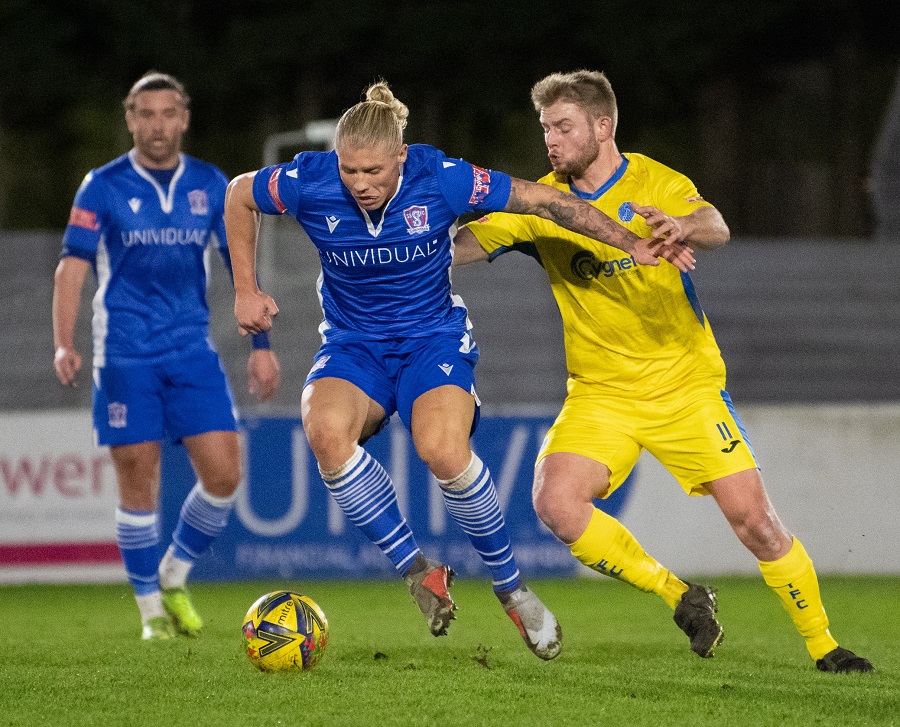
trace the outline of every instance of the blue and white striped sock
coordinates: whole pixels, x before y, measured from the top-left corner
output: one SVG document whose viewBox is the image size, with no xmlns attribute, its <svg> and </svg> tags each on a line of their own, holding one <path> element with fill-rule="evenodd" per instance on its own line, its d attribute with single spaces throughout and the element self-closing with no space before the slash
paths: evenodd
<svg viewBox="0 0 900 727">
<path fill-rule="evenodd" d="M 234 506 L 235 495 L 225 498 L 213 496 L 204 489 L 201 483 L 197 482 L 184 501 L 177 524 L 173 533 L 172 555 L 180 560 L 193 563 L 225 529 Z"/>
<path fill-rule="evenodd" d="M 474 548 L 490 571 L 495 592 L 516 590 L 521 584 L 521 577 L 513 552 L 491 475 L 486 465 L 473 453 L 469 466 L 459 475 L 451 480 L 438 480 L 449 513 L 469 538 Z"/>
<path fill-rule="evenodd" d="M 404 576 L 420 551 L 410 528 L 400 511 L 393 483 L 384 468 L 359 445 L 350 460 L 334 472 L 320 472 L 322 479 L 341 509 L 350 521 L 374 544 L 388 557 L 400 575 Z"/>
<path fill-rule="evenodd" d="M 144 596 L 159 591 L 159 581 L 157 571 L 159 563 L 159 545 L 160 541 L 158 515 L 155 511 L 140 511 L 126 510 L 118 507 L 115 514 L 116 536 L 128 579 L 137 596 Z"/>
</svg>

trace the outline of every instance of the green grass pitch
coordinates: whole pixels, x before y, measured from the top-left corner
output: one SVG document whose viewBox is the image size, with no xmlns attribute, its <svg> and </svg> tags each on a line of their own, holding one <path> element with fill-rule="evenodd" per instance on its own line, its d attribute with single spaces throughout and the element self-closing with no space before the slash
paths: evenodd
<svg viewBox="0 0 900 727">
<path fill-rule="evenodd" d="M 207 620 L 203 637 L 148 644 L 140 641 L 137 610 L 127 584 L 58 586 L 38 585 L 0 587 L 0 620 L 5 648 L 0 669 L 0 726 L 79 725 L 227 727 L 268 725 L 325 726 L 451 726 L 700 725 L 900 725 L 900 577 L 825 577 L 820 580 L 834 635 L 843 645 L 872 660 L 877 670 L 869 674 L 839 675 L 818 673 L 777 599 L 758 578 L 718 577 L 703 579 L 718 589 L 725 640 L 711 660 L 696 658 L 661 600 L 619 583 L 600 579 L 534 580 L 529 584 L 559 617 L 565 635 L 562 655 L 548 664 L 531 655 L 484 581 L 460 579 L 452 591 L 460 609 L 446 637 L 432 637 L 402 582 L 265 582 L 192 585 L 193 599 Z M 321 605 L 330 622 L 329 645 L 320 663 L 310 672 L 264 674 L 255 670 L 243 652 L 240 628 L 246 610 L 260 594 L 283 588 L 308 594 Z"/>
</svg>

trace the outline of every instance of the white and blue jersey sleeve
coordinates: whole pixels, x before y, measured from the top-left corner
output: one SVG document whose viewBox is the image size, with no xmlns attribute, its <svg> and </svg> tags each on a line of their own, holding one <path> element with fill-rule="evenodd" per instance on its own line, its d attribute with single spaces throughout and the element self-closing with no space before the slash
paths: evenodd
<svg viewBox="0 0 900 727">
<path fill-rule="evenodd" d="M 373 213 L 361 209 L 341 182 L 336 152 L 303 152 L 287 163 L 265 168 L 256 173 L 253 188 L 255 203 L 266 214 L 291 214 L 298 220 L 318 250 L 323 271 L 318 282 L 324 317 L 320 330 L 325 341 L 351 337 L 372 340 L 429 336 L 435 332 L 454 332 L 464 336 L 470 327 L 462 300 L 452 293 L 450 275 L 452 252 L 449 231 L 459 215 L 472 211 L 501 211 L 507 206 L 512 182 L 507 174 L 481 168 L 460 159 L 447 158 L 439 149 L 426 145 L 410 145 L 396 192 L 383 209 Z"/>
<path fill-rule="evenodd" d="M 227 244 L 223 220 L 224 198 L 228 180 L 215 166 L 184 155 L 168 184 L 163 185 L 127 154 L 88 174 L 77 193 L 63 240 L 63 256 L 76 256 L 92 263 L 98 284 L 93 304 L 94 364 L 102 367 L 108 361 L 149 360 L 194 346 L 209 346 L 208 335 L 209 310 L 206 299 L 207 274 L 206 251 L 213 234 L 227 264 Z"/>
</svg>

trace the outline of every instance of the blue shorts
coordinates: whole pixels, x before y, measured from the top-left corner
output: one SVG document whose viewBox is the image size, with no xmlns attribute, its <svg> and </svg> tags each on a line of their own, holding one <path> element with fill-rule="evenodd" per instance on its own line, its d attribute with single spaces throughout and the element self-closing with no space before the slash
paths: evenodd
<svg viewBox="0 0 900 727">
<path fill-rule="evenodd" d="M 176 354 L 151 362 L 111 364 L 94 369 L 93 392 L 93 422 L 98 445 L 115 446 L 167 439 L 178 441 L 186 437 L 213 431 L 237 431 L 237 415 L 231 390 L 217 353 L 210 348 L 204 347 Z"/>
<path fill-rule="evenodd" d="M 480 402 L 476 395 L 474 370 L 479 356 L 478 348 L 469 335 L 440 333 L 427 337 L 380 341 L 351 341 L 327 342 L 321 346 L 306 380 L 306 384 L 321 378 L 331 377 L 350 381 L 385 410 L 384 426 L 393 413 L 397 412 L 405 426 L 409 429 L 413 403 L 421 395 L 433 389 L 449 384 L 460 387 L 475 397 L 476 408 L 471 432 L 475 433 L 480 413 Z"/>
</svg>

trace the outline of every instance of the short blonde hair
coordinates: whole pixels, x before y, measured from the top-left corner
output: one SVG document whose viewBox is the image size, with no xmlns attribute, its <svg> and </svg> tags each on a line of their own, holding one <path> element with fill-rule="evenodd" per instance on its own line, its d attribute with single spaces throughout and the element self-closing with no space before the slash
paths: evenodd
<svg viewBox="0 0 900 727">
<path fill-rule="evenodd" d="M 391 150 L 399 150 L 404 143 L 403 134 L 409 113 L 407 106 L 395 98 L 386 81 L 380 81 L 371 85 L 366 91 L 366 99 L 345 111 L 339 120 L 336 128 L 334 146 L 338 149 L 344 146 L 351 146 L 355 148 L 367 148 L 383 146 Z"/>
<path fill-rule="evenodd" d="M 605 116 L 612 118 L 613 133 L 617 124 L 617 103 L 611 84 L 603 72 L 579 70 L 568 73 L 553 73 L 540 80 L 532 87 L 531 98 L 537 112 L 559 101 L 573 103 L 583 110 L 593 120 Z"/>
<path fill-rule="evenodd" d="M 190 108 L 190 99 L 183 84 L 173 76 L 153 70 L 146 73 L 134 83 L 123 103 L 125 109 L 130 111 L 134 109 L 136 104 L 136 96 L 140 93 L 146 91 L 172 90 L 179 94 L 184 108 Z"/>
</svg>

